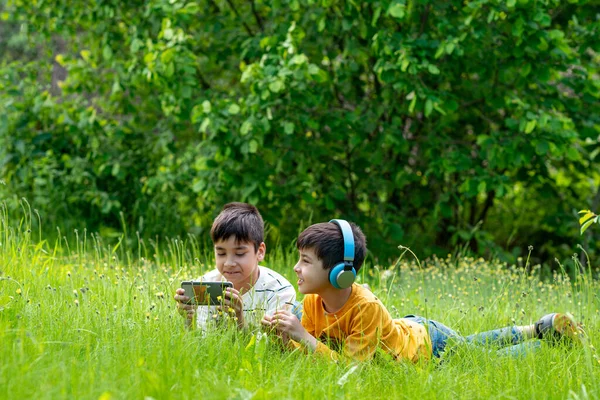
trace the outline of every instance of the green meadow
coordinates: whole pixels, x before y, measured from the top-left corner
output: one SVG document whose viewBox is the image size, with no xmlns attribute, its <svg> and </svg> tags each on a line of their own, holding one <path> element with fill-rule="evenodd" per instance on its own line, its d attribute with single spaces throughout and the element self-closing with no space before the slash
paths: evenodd
<svg viewBox="0 0 600 400">
<path fill-rule="evenodd" d="M 591 277 L 599 271 L 579 264 L 561 265 L 555 274 L 529 263 L 527 253 L 516 266 L 458 255 L 419 261 L 403 248 L 398 249 L 398 263 L 379 265 L 370 257 L 360 276 L 397 317 L 414 312 L 442 322 L 465 335 L 512 324 L 528 324 L 550 311 L 569 311 L 584 323 L 590 339 L 582 345 L 543 343 L 539 350 L 519 358 L 499 356 L 490 348 L 458 348 L 441 359 L 415 365 L 393 361 L 381 354 L 372 361 L 334 363 L 316 356 L 282 350 L 275 340 L 256 331 L 240 333 L 233 329 L 204 333 L 186 329 L 171 297 L 182 279 L 197 277 L 212 267 L 212 252 L 194 238 L 108 241 L 84 231 L 64 233 L 51 242 L 44 240 L 30 216 L 11 220 L 3 207 L 0 222 L 0 399 L 26 398 L 127 399 L 408 398 L 464 399 L 482 398 L 532 398 L 583 399 L 600 397 L 600 363 L 594 347 L 600 346 L 600 284 Z M 294 282 L 295 249 L 291 247 L 269 248 L 265 265 L 278 270 Z"/>
</svg>

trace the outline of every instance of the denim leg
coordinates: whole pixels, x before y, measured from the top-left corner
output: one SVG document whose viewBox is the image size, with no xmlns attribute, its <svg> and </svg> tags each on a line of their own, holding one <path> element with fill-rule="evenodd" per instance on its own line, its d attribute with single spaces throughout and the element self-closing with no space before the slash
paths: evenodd
<svg viewBox="0 0 600 400">
<path fill-rule="evenodd" d="M 408 319 L 418 323 L 426 327 L 430 337 L 432 345 L 432 353 L 434 357 L 440 357 L 444 350 L 449 340 L 453 340 L 458 343 L 465 342 L 465 339 L 452 329 L 437 321 L 429 320 L 423 317 L 414 315 L 408 315 L 402 318 L 404 319 Z"/>
<path fill-rule="evenodd" d="M 437 321 L 429 320 L 423 317 L 408 314 L 405 318 L 416 322 L 426 327 L 429 333 L 432 344 L 432 352 L 435 357 L 440 357 L 444 350 L 449 340 L 459 343 L 478 346 L 494 345 L 499 346 L 508 346 L 497 351 L 497 355 L 506 355 L 514 357 L 520 357 L 530 352 L 535 351 L 541 347 L 540 341 L 528 341 L 516 327 L 508 327 L 475 334 L 469 336 L 465 338 L 460 335 L 452 329 Z"/>
<path fill-rule="evenodd" d="M 520 330 L 515 326 L 513 326 L 474 334 L 466 337 L 467 342 L 479 345 L 495 345 L 500 346 L 515 345 L 523 342 L 525 339 Z"/>
<path fill-rule="evenodd" d="M 490 346 L 488 345 L 503 347 L 495 352 L 499 355 L 517 357 L 521 357 L 528 353 L 533 352 L 541 347 L 541 343 L 539 340 L 533 341 L 527 339 L 517 327 L 512 326 L 474 334 L 466 337 L 468 343 L 481 346 Z"/>
<path fill-rule="evenodd" d="M 502 355 L 506 356 L 506 355 L 517 358 L 538 350 L 541 346 L 541 342 L 538 340 L 533 341 L 529 341 L 510 346 L 500 349 L 496 352 L 498 355 Z"/>
</svg>

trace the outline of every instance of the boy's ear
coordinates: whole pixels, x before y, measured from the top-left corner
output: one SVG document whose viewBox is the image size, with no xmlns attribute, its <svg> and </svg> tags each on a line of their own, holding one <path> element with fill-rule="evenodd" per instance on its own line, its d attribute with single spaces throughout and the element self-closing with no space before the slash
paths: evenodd
<svg viewBox="0 0 600 400">
<path fill-rule="evenodd" d="M 261 242 L 257 250 L 257 258 L 259 262 L 263 260 L 265 256 L 266 252 L 266 244 L 263 242 Z"/>
</svg>

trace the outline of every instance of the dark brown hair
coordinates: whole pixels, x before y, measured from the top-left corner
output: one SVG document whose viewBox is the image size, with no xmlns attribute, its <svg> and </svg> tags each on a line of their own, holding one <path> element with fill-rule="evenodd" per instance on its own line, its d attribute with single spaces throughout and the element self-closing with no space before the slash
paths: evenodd
<svg viewBox="0 0 600 400">
<path fill-rule="evenodd" d="M 257 251 L 259 246 L 264 240 L 264 223 L 261 215 L 256 207 L 247 203 L 233 202 L 225 205 L 214 221 L 210 232 L 213 243 L 223 240 L 229 239 L 229 237 L 234 236 L 237 242 L 250 242 L 254 244 L 255 251 Z"/>
<path fill-rule="evenodd" d="M 344 251 L 344 242 L 341 229 L 337 224 L 330 223 L 320 223 L 312 225 L 303 231 L 299 236 L 297 242 L 297 247 L 299 250 L 306 249 L 313 249 L 318 257 L 323 263 L 324 269 L 331 269 L 338 263 L 343 261 Z M 356 271 L 359 271 L 364 261 L 366 254 L 366 237 L 358 226 L 350 222 L 354 238 L 355 253 L 353 265 Z"/>
</svg>

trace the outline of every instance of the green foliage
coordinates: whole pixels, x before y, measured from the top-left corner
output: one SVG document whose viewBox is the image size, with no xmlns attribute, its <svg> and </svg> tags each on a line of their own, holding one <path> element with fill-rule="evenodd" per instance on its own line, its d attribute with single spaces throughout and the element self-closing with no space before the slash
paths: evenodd
<svg viewBox="0 0 600 400">
<path fill-rule="evenodd" d="M 444 253 L 463 244 L 471 251 L 509 256 L 532 243 L 545 260 L 572 253 L 573 216 L 582 199 L 599 198 L 598 138 L 600 134 L 599 25 L 596 7 L 590 1 L 406 1 L 344 2 L 327 0 L 251 1 L 212 0 L 192 2 L 159 0 L 143 1 L 38 2 L 9 0 L 1 14 L 18 39 L 11 49 L 0 65 L 0 160 L 1 194 L 28 198 L 55 225 L 65 219 L 84 218 L 90 229 L 117 228 L 123 221 L 146 237 L 159 233 L 179 234 L 204 228 L 225 201 L 240 200 L 257 204 L 271 227 L 271 239 L 292 240 L 306 220 L 323 221 L 339 215 L 363 225 L 376 256 L 391 256 L 400 242 L 423 254 Z M 38 54 L 20 54 L 18 43 Z M 66 78 L 58 84 L 59 67 L 66 69 Z"/>
</svg>

